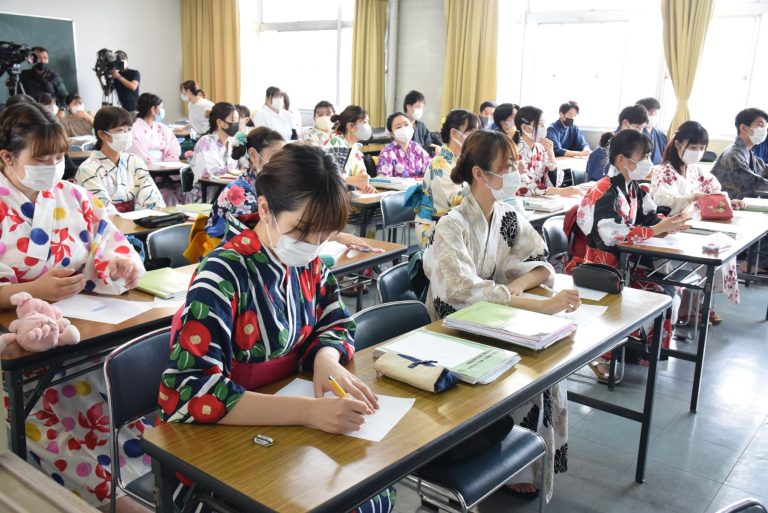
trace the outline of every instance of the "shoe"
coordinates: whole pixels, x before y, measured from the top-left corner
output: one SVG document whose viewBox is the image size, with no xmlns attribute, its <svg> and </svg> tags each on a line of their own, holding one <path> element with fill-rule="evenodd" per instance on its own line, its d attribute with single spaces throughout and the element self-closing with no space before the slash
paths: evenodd
<svg viewBox="0 0 768 513">
<path fill-rule="evenodd" d="M 718 315 L 716 311 L 712 310 L 710 310 L 709 317 L 709 323 L 712 325 L 718 325 L 722 323 L 723 319 Z"/>
<path fill-rule="evenodd" d="M 515 497 L 523 499 L 533 499 L 538 498 L 540 494 L 539 488 L 532 492 L 524 492 L 511 489 L 509 484 L 502 487 L 505 492 Z"/>
<path fill-rule="evenodd" d="M 596 376 L 599 383 L 609 384 L 609 372 L 604 372 L 606 373 L 601 372 L 598 366 L 603 365 L 610 365 L 606 362 L 594 361 L 589 364 L 589 366 Z M 614 376 L 614 385 L 622 383 L 623 376 Z"/>
</svg>

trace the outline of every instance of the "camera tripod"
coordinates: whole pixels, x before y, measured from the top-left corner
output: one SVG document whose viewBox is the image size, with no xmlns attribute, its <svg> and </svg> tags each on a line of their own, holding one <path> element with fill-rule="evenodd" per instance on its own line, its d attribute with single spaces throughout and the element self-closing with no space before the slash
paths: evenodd
<svg viewBox="0 0 768 513">
<path fill-rule="evenodd" d="M 15 64 L 5 71 L 9 72 L 8 73 L 7 85 L 8 91 L 8 97 L 10 97 L 19 94 L 24 94 L 26 93 L 22 83 L 20 82 L 19 77 L 21 70 L 19 64 Z M 0 72 L 0 77 L 2 74 Z"/>
</svg>

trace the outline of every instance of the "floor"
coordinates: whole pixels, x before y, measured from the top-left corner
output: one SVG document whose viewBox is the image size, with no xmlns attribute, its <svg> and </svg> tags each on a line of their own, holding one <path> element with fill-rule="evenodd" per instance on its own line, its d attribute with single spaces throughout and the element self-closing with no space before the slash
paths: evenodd
<svg viewBox="0 0 768 513">
<path fill-rule="evenodd" d="M 637 423 L 570 402 L 569 471 L 556 476 L 554 497 L 546 509 L 547 513 L 714 513 L 724 506 L 743 498 L 754 497 L 768 505 L 768 381 L 765 377 L 768 366 L 768 323 L 763 320 L 768 302 L 768 288 L 742 287 L 742 303 L 734 307 L 721 296 L 715 306 L 726 322 L 710 330 L 698 413 L 690 414 L 688 405 L 693 374 L 693 363 L 672 359 L 660 364 L 648 465 L 645 484 L 633 482 L 640 427 Z M 568 380 L 569 388 L 639 409 L 642 403 L 646 369 L 629 365 L 624 381 L 613 393 L 582 372 Z M 498 491 L 475 509 L 481 513 L 537 511 L 537 502 L 517 499 Z M 434 511 L 421 506 L 416 492 L 401 483 L 398 487 L 397 513 Z M 365 295 L 364 307 L 375 303 L 374 290 Z"/>
</svg>

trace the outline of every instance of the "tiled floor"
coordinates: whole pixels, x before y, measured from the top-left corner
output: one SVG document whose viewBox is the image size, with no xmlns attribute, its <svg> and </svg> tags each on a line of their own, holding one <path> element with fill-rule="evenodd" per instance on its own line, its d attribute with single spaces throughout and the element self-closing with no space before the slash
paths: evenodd
<svg viewBox="0 0 768 513">
<path fill-rule="evenodd" d="M 556 476 L 554 497 L 546 509 L 548 513 L 604 512 L 609 513 L 713 513 L 726 505 L 746 497 L 758 498 L 768 505 L 768 332 L 768 322 L 763 320 L 768 302 L 768 288 L 753 287 L 742 289 L 742 303 L 734 307 L 718 296 L 717 309 L 726 322 L 710 330 L 698 414 L 689 413 L 688 406 L 694 364 L 674 359 L 660 364 L 646 482 L 640 485 L 634 482 L 635 462 L 640 424 L 570 402 L 569 472 Z M 645 369 L 629 365 L 624 382 L 612 393 L 586 375 L 569 378 L 569 388 L 605 398 L 633 408 L 640 408 L 645 382 Z M 517 511 L 537 512 L 537 503 L 520 501 L 498 491 L 476 509 L 482 513 Z M 412 489 L 399 485 L 396 512 L 427 512 Z M 373 303 L 375 294 L 369 293 L 365 299 L 365 307 Z"/>
</svg>

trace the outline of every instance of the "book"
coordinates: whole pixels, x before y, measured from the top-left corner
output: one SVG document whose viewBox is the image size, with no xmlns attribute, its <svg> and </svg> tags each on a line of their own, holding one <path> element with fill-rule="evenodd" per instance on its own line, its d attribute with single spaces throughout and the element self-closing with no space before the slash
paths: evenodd
<svg viewBox="0 0 768 513">
<path fill-rule="evenodd" d="M 387 189 L 400 191 L 404 191 L 414 185 L 422 183 L 421 181 L 413 178 L 393 177 L 373 177 L 369 179 L 369 183 L 373 186 L 380 189 Z"/>
<path fill-rule="evenodd" d="M 743 201 L 745 205 L 745 210 L 749 211 L 758 212 L 768 213 L 768 198 L 744 198 Z"/>
<path fill-rule="evenodd" d="M 555 212 L 564 209 L 564 204 L 557 200 L 551 199 L 529 198 L 525 198 L 523 203 L 525 208 L 531 210 L 549 212 Z"/>
<path fill-rule="evenodd" d="M 137 285 L 138 289 L 164 299 L 173 299 L 185 296 L 190 283 L 190 276 L 186 274 L 171 268 L 162 268 L 146 272 Z"/>
<path fill-rule="evenodd" d="M 691 220 L 686 223 L 691 227 L 685 231 L 691 234 L 708 235 L 719 232 L 724 233 L 735 239 L 742 234 L 742 229 L 735 224 L 706 221 L 696 220 Z"/>
<path fill-rule="evenodd" d="M 433 332 L 422 328 L 398 337 L 374 350 L 374 359 L 387 352 L 394 352 L 422 360 L 432 361 L 451 370 L 464 382 L 472 384 L 487 384 L 496 379 L 519 362 L 521 358 L 516 352 L 497 348 L 443 334 Z"/>
<path fill-rule="evenodd" d="M 713 253 L 719 253 L 719 252 L 730 248 L 733 244 L 733 239 L 727 235 L 721 232 L 717 232 L 705 237 L 702 241 L 702 247 L 703 251 Z"/>
<path fill-rule="evenodd" d="M 576 329 L 576 325 L 572 320 L 511 307 L 487 302 L 479 302 L 473 305 L 458 311 L 446 317 L 443 321 L 444 326 L 455 329 L 500 340 L 535 350 L 541 350 L 568 336 Z"/>
</svg>

